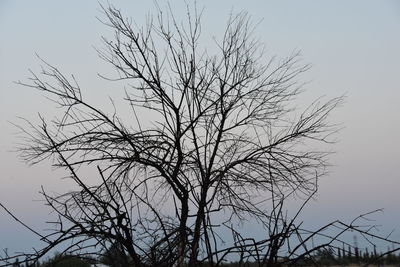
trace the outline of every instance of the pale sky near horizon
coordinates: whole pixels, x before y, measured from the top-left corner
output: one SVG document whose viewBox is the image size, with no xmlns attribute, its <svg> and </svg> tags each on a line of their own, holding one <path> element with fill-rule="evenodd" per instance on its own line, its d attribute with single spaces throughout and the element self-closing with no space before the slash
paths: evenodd
<svg viewBox="0 0 400 267">
<path fill-rule="evenodd" d="M 339 142 L 332 148 L 336 152 L 331 158 L 330 174 L 321 181 L 319 195 L 304 212 L 304 220 L 312 225 L 322 224 L 337 218 L 347 220 L 359 214 L 384 207 L 385 212 L 374 217 L 383 234 L 397 228 L 394 235 L 400 241 L 400 175 L 398 169 L 400 165 L 400 1 L 310 1 L 271 1 L 207 0 L 198 2 L 198 6 L 205 6 L 202 31 L 204 35 L 219 36 L 231 11 L 247 11 L 256 23 L 260 20 L 256 33 L 265 44 L 269 53 L 283 57 L 295 50 L 301 50 L 304 63 L 310 63 L 313 67 L 301 78 L 307 81 L 305 97 L 310 102 L 321 96 L 330 98 L 346 94 L 345 104 L 332 114 L 331 121 L 343 124 L 344 128 L 337 136 Z M 0 117 L 2 130 L 0 134 L 0 201 L 27 222 L 40 228 L 43 216 L 47 213 L 40 202 L 31 200 L 41 199 L 38 192 L 42 184 L 51 189 L 61 188 L 63 172 L 54 172 L 48 164 L 30 167 L 20 161 L 17 154 L 12 151 L 18 141 L 13 134 L 18 130 L 8 122 L 17 122 L 18 115 L 29 119 L 37 117 L 37 111 L 50 116 L 54 111 L 53 107 L 39 92 L 17 85 L 12 81 L 25 80 L 29 77 L 28 69 L 38 70 L 40 63 L 35 56 L 35 52 L 67 74 L 74 74 L 88 97 L 100 102 L 114 93 L 108 91 L 104 82 L 96 77 L 98 72 L 106 71 L 109 67 L 99 59 L 93 46 L 101 48 L 100 35 L 110 33 L 95 17 L 102 17 L 97 1 L 56 1 L 0 0 Z M 25 249 L 37 244 L 36 238 L 15 223 L 0 209 L 0 250 L 4 248 Z M 126 16 L 133 17 L 138 24 L 144 24 L 145 14 L 154 11 L 153 1 L 136 1 L 108 0 L 121 9 Z M 184 1 L 170 1 L 177 11 L 182 11 Z"/>
</svg>

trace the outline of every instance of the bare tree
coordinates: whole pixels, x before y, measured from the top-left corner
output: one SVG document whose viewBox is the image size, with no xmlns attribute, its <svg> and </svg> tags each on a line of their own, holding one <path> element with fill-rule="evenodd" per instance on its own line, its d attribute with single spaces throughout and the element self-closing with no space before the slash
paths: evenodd
<svg viewBox="0 0 400 267">
<path fill-rule="evenodd" d="M 188 8 L 187 20 L 184 24 L 176 20 L 169 10 L 161 11 L 142 28 L 137 27 L 117 9 L 111 6 L 103 8 L 107 19 L 104 23 L 115 31 L 114 40 L 103 39 L 106 48 L 99 51 L 99 56 L 117 70 L 117 77 L 105 79 L 123 80 L 128 84 L 125 101 L 132 108 L 131 121 L 125 121 L 115 112 L 109 114 L 82 97 L 81 89 L 73 77 L 69 79 L 57 69 L 45 62 L 41 75 L 32 74 L 31 82 L 22 84 L 42 91 L 65 111 L 61 117 L 50 122 L 41 116 L 41 124 L 21 127 L 29 140 L 20 149 L 22 158 L 32 164 L 51 158 L 57 168 L 65 169 L 80 190 L 55 196 L 42 191 L 47 204 L 58 214 L 53 231 L 45 235 L 35 232 L 47 245 L 31 254 L 24 254 L 27 261 L 36 260 L 57 246 L 65 244 L 63 252 L 84 255 L 106 255 L 111 248 L 125 266 L 197 266 L 203 263 L 216 267 L 234 254 L 241 261 L 254 261 L 260 265 L 299 264 L 300 260 L 311 259 L 316 249 L 332 245 L 345 230 L 357 230 L 369 237 L 370 232 L 353 224 L 333 223 L 315 231 L 307 232 L 294 223 L 298 213 L 290 220 L 285 214 L 283 203 L 291 194 L 300 194 L 308 199 L 316 192 L 318 178 L 325 173 L 329 151 L 320 149 L 318 143 L 332 143 L 331 135 L 338 129 L 327 121 L 329 113 L 342 102 L 340 97 L 324 102 L 317 101 L 301 112 L 293 108 L 293 103 L 303 87 L 297 82 L 298 76 L 309 68 L 299 63 L 299 54 L 295 53 L 284 59 L 268 58 L 264 55 L 262 45 L 253 34 L 254 29 L 246 12 L 230 16 L 222 40 L 215 40 L 216 52 L 211 54 L 201 47 L 201 11 Z M 253 220 L 266 228 L 265 238 L 259 240 L 243 237 L 237 228 L 237 223 Z M 317 236 L 329 236 L 324 231 L 329 227 L 341 230 L 336 235 L 332 235 L 318 247 L 307 247 L 308 241 Z M 96 168 L 97 182 L 84 176 L 80 170 L 85 166 Z M 224 243 L 220 228 L 231 229 L 233 241 Z M 5 264 L 21 255 L 3 257 Z"/>
</svg>

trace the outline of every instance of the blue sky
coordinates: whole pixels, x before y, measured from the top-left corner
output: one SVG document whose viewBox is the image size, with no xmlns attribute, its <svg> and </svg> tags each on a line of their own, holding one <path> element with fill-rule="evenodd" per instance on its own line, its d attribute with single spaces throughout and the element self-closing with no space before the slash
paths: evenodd
<svg viewBox="0 0 400 267">
<path fill-rule="evenodd" d="M 397 227 L 396 237 L 400 239 L 400 214 L 398 206 L 400 202 L 400 175 L 398 169 L 400 162 L 400 82 L 400 3 L 396 1 L 250 1 L 198 1 L 199 7 L 204 5 L 203 32 L 205 36 L 218 36 L 222 31 L 230 12 L 245 10 L 259 23 L 256 33 L 266 45 L 268 53 L 284 57 L 294 50 L 301 50 L 304 63 L 309 63 L 314 67 L 300 79 L 309 82 L 302 100 L 310 102 L 320 96 L 333 97 L 346 94 L 346 104 L 333 114 L 332 121 L 342 123 L 344 128 L 338 135 L 339 142 L 334 146 L 335 154 L 331 157 L 333 165 L 328 176 L 320 182 L 319 196 L 305 211 L 304 216 L 311 225 L 321 224 L 335 218 L 347 220 L 361 213 L 380 208 L 385 208 L 385 213 L 375 217 L 382 226 L 382 233 Z M 61 192 L 67 182 L 59 179 L 64 173 L 54 170 L 46 163 L 30 167 L 21 162 L 13 151 L 18 141 L 15 136 L 16 129 L 9 122 L 16 122 L 18 115 L 35 121 L 38 111 L 50 116 L 55 112 L 52 104 L 36 91 L 16 85 L 12 81 L 23 80 L 29 77 L 28 69 L 38 70 L 39 62 L 35 56 L 35 52 L 68 74 L 73 73 L 89 98 L 100 103 L 110 95 L 110 85 L 96 77 L 97 73 L 108 72 L 110 68 L 99 59 L 93 46 L 101 48 L 100 35 L 110 35 L 110 31 L 95 18 L 102 16 L 97 1 L 27 1 L 0 0 L 0 121 L 2 128 L 0 142 L 0 202 L 6 205 L 28 222 L 42 229 L 42 222 L 48 211 L 42 207 L 38 193 L 41 184 L 52 190 Z M 6 246 L 17 249 L 28 248 L 36 243 L 33 236 L 25 232 L 9 218 L 0 213 L 0 250 Z M 113 1 L 109 2 L 122 9 L 125 14 L 134 18 L 138 24 L 143 24 L 146 13 L 154 11 L 152 1 Z M 174 1 L 172 5 L 178 13 L 182 11 L 183 1 Z"/>
</svg>

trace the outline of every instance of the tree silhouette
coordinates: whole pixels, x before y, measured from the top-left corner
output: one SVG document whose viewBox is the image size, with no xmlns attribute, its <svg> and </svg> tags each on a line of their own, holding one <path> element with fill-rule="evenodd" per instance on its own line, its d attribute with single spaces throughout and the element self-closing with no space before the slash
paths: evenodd
<svg viewBox="0 0 400 267">
<path fill-rule="evenodd" d="M 303 89 L 296 79 L 309 67 L 299 63 L 299 54 L 295 53 L 284 59 L 268 58 L 263 52 L 262 44 L 253 34 L 254 29 L 246 12 L 231 16 L 221 40 L 216 40 L 216 54 L 201 48 L 201 13 L 195 8 L 188 8 L 187 21 L 181 24 L 172 14 L 171 8 L 165 12 L 161 10 L 144 28 L 138 28 L 117 9 L 110 6 L 102 8 L 107 19 L 104 23 L 115 31 L 114 40 L 103 38 L 105 49 L 98 54 L 117 71 L 118 76 L 105 79 L 123 81 L 128 84 L 125 100 L 132 110 L 130 120 L 124 121 L 116 110 L 110 114 L 83 97 L 81 89 L 73 77 L 69 79 L 53 66 L 45 62 L 41 75 L 33 73 L 30 82 L 21 84 L 34 88 L 42 92 L 63 110 L 63 116 L 50 121 L 41 116 L 41 124 L 36 126 L 28 122 L 22 129 L 28 141 L 20 149 L 22 158 L 32 164 L 51 158 L 55 167 L 65 169 L 80 189 L 60 195 L 50 195 L 43 189 L 42 193 L 47 203 L 58 215 L 51 233 L 43 235 L 35 231 L 46 244 L 43 248 L 25 256 L 30 260 L 40 258 L 56 246 L 68 243 L 64 253 L 83 255 L 101 255 L 100 251 L 111 251 L 117 247 L 121 256 L 133 266 L 195 266 L 205 263 L 215 267 L 231 257 L 236 257 L 241 262 L 252 260 L 270 267 L 284 263 L 300 264 L 306 260 L 313 261 L 314 252 L 338 242 L 341 234 L 349 229 L 359 231 L 368 236 L 369 231 L 355 225 L 335 221 L 315 231 L 306 231 L 294 222 L 299 213 L 316 191 L 318 178 L 325 173 L 329 151 L 320 149 L 319 143 L 333 143 L 331 136 L 338 128 L 328 122 L 328 116 L 342 101 L 341 97 L 324 102 L 316 101 L 302 111 L 294 109 L 294 102 Z M 244 237 L 237 226 L 251 219 L 267 229 L 263 239 Z M 285 212 L 284 201 L 292 194 L 302 195 L 306 199 L 292 219 Z M 315 247 L 306 246 L 318 235 L 328 237 L 324 232 L 329 227 L 340 230 Z M 98 180 L 94 182 L 81 171 L 85 166 L 95 168 Z M 224 242 L 220 229 L 228 229 L 232 234 L 232 243 Z M 16 257 L 3 257 L 5 263 Z"/>
</svg>

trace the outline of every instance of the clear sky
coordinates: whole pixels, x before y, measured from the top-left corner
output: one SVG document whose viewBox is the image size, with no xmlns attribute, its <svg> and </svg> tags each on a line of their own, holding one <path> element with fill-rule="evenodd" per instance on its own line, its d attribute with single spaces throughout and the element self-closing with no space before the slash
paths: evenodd
<svg viewBox="0 0 400 267">
<path fill-rule="evenodd" d="M 309 82 L 305 96 L 311 101 L 320 96 L 332 97 L 347 94 L 346 103 L 332 115 L 331 121 L 343 123 L 344 128 L 338 135 L 339 143 L 334 146 L 336 153 L 331 158 L 334 165 L 329 176 L 321 181 L 318 198 L 305 210 L 304 218 L 311 225 L 321 224 L 336 218 L 347 220 L 361 213 L 380 208 L 385 208 L 385 213 L 375 216 L 383 234 L 397 227 L 396 236 L 400 240 L 400 175 L 398 169 L 400 165 L 400 1 L 256 1 L 209 0 L 197 2 L 199 6 L 204 6 L 203 35 L 219 36 L 230 12 L 245 10 L 259 23 L 256 33 L 265 44 L 269 53 L 284 57 L 294 50 L 301 50 L 304 63 L 311 63 L 313 68 L 301 78 Z M 6 205 L 24 220 L 40 229 L 48 211 L 42 207 L 38 193 L 41 185 L 56 191 L 65 189 L 65 181 L 61 181 L 62 172 L 54 171 L 45 163 L 30 168 L 19 160 L 16 153 L 11 152 L 18 141 L 15 136 L 17 129 L 8 122 L 18 122 L 18 115 L 33 120 L 39 111 L 49 116 L 54 113 L 53 105 L 36 91 L 16 85 L 12 81 L 23 80 L 29 77 L 28 69 L 38 70 L 39 62 L 35 56 L 35 52 L 67 74 L 74 73 L 86 96 L 100 103 L 110 95 L 109 84 L 96 78 L 97 72 L 107 72 L 108 66 L 98 59 L 94 47 L 101 47 L 100 36 L 110 31 L 95 18 L 102 16 L 97 1 L 11 0 L 0 0 L 0 170 L 0 202 Z M 26 249 L 37 243 L 32 235 L 14 224 L 12 220 L 0 211 L 0 248 Z M 153 1 L 108 1 L 121 9 L 126 15 L 133 17 L 138 24 L 143 24 L 145 13 L 154 11 Z M 169 1 L 177 12 L 183 9 L 183 1 Z"/>
</svg>

